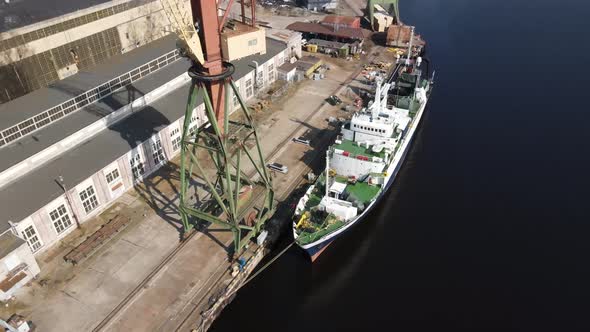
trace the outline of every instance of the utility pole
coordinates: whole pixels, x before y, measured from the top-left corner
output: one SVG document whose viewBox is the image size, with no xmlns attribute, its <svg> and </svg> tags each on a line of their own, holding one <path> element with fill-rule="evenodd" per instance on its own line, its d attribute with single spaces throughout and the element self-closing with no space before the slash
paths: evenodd
<svg viewBox="0 0 590 332">
<path fill-rule="evenodd" d="M 80 228 L 80 225 L 79 220 L 76 213 L 70 200 L 69 194 L 65 184 L 64 179 L 62 175 L 59 175 L 57 181 L 60 186 L 64 192 L 64 193 L 68 207 L 71 212 L 77 228 Z"/>
</svg>

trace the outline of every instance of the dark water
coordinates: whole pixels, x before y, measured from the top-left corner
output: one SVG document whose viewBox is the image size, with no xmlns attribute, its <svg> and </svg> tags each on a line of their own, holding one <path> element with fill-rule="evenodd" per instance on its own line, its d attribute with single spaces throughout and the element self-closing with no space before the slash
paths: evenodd
<svg viewBox="0 0 590 332">
<path fill-rule="evenodd" d="M 590 122 L 588 94 L 590 71 L 589 33 L 590 3 L 582 1 L 515 0 L 503 1 L 477 0 L 401 0 L 403 21 L 414 25 L 429 43 L 429 53 L 437 70 L 437 84 L 418 138 L 394 188 L 370 219 L 335 242 L 312 267 L 295 247 L 243 290 L 212 327 L 214 331 L 254 330 L 259 331 L 453 331 L 464 330 L 569 331 L 590 330 Z"/>
</svg>

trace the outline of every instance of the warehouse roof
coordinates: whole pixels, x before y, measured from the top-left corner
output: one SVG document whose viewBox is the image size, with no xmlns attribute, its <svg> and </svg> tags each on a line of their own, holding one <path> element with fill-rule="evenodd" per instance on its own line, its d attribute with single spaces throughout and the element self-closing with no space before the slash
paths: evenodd
<svg viewBox="0 0 590 332">
<path fill-rule="evenodd" d="M 281 41 L 281 42 L 285 43 L 289 43 L 291 40 L 296 39 L 301 39 L 301 33 L 294 31 L 286 29 L 276 29 L 272 28 L 274 29 L 267 29 L 266 32 L 266 36 L 275 40 Z"/>
<path fill-rule="evenodd" d="M 92 68 L 81 71 L 76 74 L 30 93 L 6 103 L 0 105 L 0 119 L 1 129 L 5 129 L 66 101 L 88 90 L 96 87 L 116 77 L 132 70 L 176 48 L 176 36 L 169 35 L 124 54 L 113 56 L 106 63 L 100 64 Z"/>
<path fill-rule="evenodd" d="M 389 46 L 404 47 L 408 47 L 409 42 L 412 35 L 411 31 L 412 27 L 407 25 L 390 25 L 387 30 L 386 43 Z M 419 34 L 414 33 L 412 41 L 412 45 L 417 46 L 424 46 L 426 42 L 424 42 Z"/>
<path fill-rule="evenodd" d="M 361 22 L 359 17 L 348 16 L 328 15 L 323 18 L 322 23 L 333 24 L 338 24 L 353 25 L 357 22 Z"/>
<path fill-rule="evenodd" d="M 318 23 L 302 22 L 296 22 L 287 26 L 287 29 L 307 33 L 311 33 L 320 34 L 328 36 L 333 36 L 342 38 L 359 39 L 364 39 L 370 35 L 370 31 L 365 29 L 359 28 L 342 27 L 337 29 L 335 29 L 331 26 Z"/>
<path fill-rule="evenodd" d="M 297 65 L 296 62 L 292 63 L 288 62 L 285 62 L 284 64 L 278 67 L 278 70 L 282 72 L 287 73 L 292 71 L 296 69 Z"/>
<path fill-rule="evenodd" d="M 64 193 L 54 180 L 60 175 L 64 176 L 65 185 L 70 188 L 78 184 L 143 142 L 165 127 L 182 117 L 184 113 L 190 85 L 186 84 L 175 90 L 122 121 L 115 124 L 76 147 L 63 153 L 56 158 L 3 188 L 0 192 L 0 232 L 9 228 L 8 219 L 17 223 Z M 234 76 L 237 80 L 255 69 L 251 65 L 253 60 L 263 64 L 286 47 L 277 41 L 267 39 L 267 52 L 263 55 L 253 55 L 234 62 L 236 69 Z"/>
<path fill-rule="evenodd" d="M 136 99 L 184 73 L 189 66 L 188 60 L 181 59 L 149 75 L 118 91 L 63 118 L 42 128 L 37 131 L 1 148 L 0 153 L 0 172 L 1 172 L 38 153 L 83 128 L 104 117 Z M 73 81 L 63 82 L 59 84 L 72 84 Z"/>
<path fill-rule="evenodd" d="M 83 1 L 77 0 L 37 1 L 17 0 L 13 0 L 9 2 L 3 1 L 0 4 L 0 32 L 2 32 L 36 23 L 80 10 L 111 1 L 112 0 L 87 0 Z"/>
</svg>

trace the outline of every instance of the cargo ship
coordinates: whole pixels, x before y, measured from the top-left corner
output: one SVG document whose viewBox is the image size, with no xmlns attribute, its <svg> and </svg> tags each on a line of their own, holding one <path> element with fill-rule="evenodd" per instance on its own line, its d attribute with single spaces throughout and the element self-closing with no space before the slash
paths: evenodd
<svg viewBox="0 0 590 332">
<path fill-rule="evenodd" d="M 365 219 L 370 212 L 391 187 L 403 163 L 423 114 L 433 86 L 434 73 L 429 77 L 428 69 L 423 70 L 422 49 L 413 47 L 410 42 L 405 56 L 399 56 L 395 65 L 387 78 L 376 78 L 374 99 L 363 109 L 352 115 L 351 119 L 343 123 L 336 140 L 326 151 L 326 168 L 307 189 L 296 205 L 293 220 L 293 231 L 295 242 L 306 251 L 313 261 L 341 234 Z"/>
</svg>

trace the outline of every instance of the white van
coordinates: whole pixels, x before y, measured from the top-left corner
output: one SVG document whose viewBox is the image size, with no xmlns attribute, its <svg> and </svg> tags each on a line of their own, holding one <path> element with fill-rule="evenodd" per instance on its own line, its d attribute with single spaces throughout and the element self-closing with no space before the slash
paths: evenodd
<svg viewBox="0 0 590 332">
<path fill-rule="evenodd" d="M 309 146 L 310 144 L 310 140 L 304 139 L 301 135 L 300 137 L 294 138 L 293 139 L 294 142 Z"/>
<path fill-rule="evenodd" d="M 275 163 L 271 163 L 267 164 L 267 167 L 272 170 L 287 174 L 288 170 L 287 166 L 274 162 Z"/>
</svg>

